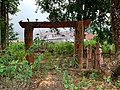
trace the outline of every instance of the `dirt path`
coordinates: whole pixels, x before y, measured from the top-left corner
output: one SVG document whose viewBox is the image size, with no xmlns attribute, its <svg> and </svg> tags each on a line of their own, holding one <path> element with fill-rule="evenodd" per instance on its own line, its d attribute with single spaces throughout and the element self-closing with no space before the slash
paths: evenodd
<svg viewBox="0 0 120 90">
<path fill-rule="evenodd" d="M 48 72 L 48 74 L 44 80 L 39 83 L 38 88 L 34 89 L 35 90 L 63 90 L 62 84 L 60 79 L 60 75 L 54 75 L 50 72 Z"/>
</svg>

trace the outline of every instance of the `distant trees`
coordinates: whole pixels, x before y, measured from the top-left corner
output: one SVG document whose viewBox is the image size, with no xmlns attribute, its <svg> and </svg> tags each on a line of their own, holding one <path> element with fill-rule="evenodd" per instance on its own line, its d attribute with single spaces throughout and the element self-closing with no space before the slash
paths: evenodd
<svg viewBox="0 0 120 90">
<path fill-rule="evenodd" d="M 9 26 L 8 31 L 9 29 L 8 35 L 9 33 L 9 42 L 14 41 L 12 40 L 17 40 L 18 39 L 17 35 L 20 35 L 18 33 L 13 31 L 14 30 L 13 25 L 13 23 L 10 23 Z"/>
<path fill-rule="evenodd" d="M 17 8 L 19 4 L 19 0 L 0 0 L 0 44 L 2 49 L 3 49 L 8 45 L 9 39 L 9 12 L 11 14 L 15 14 L 18 10 L 18 8 Z"/>
</svg>

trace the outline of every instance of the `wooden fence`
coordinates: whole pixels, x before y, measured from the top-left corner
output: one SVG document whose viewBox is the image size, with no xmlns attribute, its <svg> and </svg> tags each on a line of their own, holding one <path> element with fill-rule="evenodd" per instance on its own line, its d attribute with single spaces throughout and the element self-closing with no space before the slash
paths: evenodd
<svg viewBox="0 0 120 90">
<path fill-rule="evenodd" d="M 89 44 L 87 47 L 87 52 L 86 57 L 85 61 L 86 60 L 85 64 L 86 62 L 86 69 L 93 69 L 91 68 L 99 70 L 100 69 L 100 65 L 104 64 L 111 61 L 113 58 L 115 54 L 116 53 L 111 51 L 113 50 L 109 50 L 109 52 L 102 52 L 101 46 L 100 43 L 96 43 L 94 48 L 95 48 L 94 52 L 92 49 L 92 45 Z"/>
</svg>

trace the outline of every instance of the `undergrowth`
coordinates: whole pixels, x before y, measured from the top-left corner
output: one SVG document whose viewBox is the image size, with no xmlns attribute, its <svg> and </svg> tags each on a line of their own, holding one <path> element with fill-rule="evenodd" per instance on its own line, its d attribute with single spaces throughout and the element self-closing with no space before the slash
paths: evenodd
<svg viewBox="0 0 120 90">
<path fill-rule="evenodd" d="M 112 82 L 110 77 L 105 76 L 99 71 L 94 70 L 88 71 L 76 71 L 76 70 L 78 67 L 77 60 L 76 58 L 72 56 L 73 50 L 73 43 L 70 42 L 66 43 L 68 42 L 61 43 L 50 43 L 46 50 L 43 54 L 39 55 L 35 55 L 35 62 L 28 65 L 28 63 L 25 56 L 30 53 L 34 51 L 38 46 L 39 48 L 39 44 L 35 44 L 28 49 L 30 50 L 25 51 L 24 47 L 24 43 L 18 43 L 10 44 L 9 47 L 4 50 L 3 49 L 0 53 L 1 54 L 0 61 L 0 89 L 4 90 L 5 89 L 20 90 L 20 89 L 24 90 L 25 87 L 27 89 L 25 90 L 29 90 L 31 87 L 31 77 L 38 78 L 43 80 L 49 71 L 53 72 L 53 74 L 58 75 L 56 74 L 61 74 L 61 76 L 60 78 L 63 85 L 64 90 L 79 90 L 86 87 L 89 88 L 95 88 L 95 90 L 106 90 L 109 88 L 116 88 L 114 87 L 120 88 L 120 80 L 119 78 L 116 82 Z M 42 48 L 46 48 L 43 44 Z M 70 70 L 71 68 L 75 70 L 71 71 Z M 53 50 L 53 52 L 50 51 Z M 44 43 L 43 41 L 42 44 Z"/>
</svg>

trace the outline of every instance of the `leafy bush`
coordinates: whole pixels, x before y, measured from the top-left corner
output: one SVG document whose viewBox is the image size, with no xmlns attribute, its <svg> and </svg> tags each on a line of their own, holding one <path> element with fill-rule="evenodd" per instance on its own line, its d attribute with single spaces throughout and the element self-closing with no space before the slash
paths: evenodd
<svg viewBox="0 0 120 90">
<path fill-rule="evenodd" d="M 73 54 L 74 49 L 73 44 L 74 43 L 68 42 L 52 42 L 48 43 L 48 49 L 54 53 L 55 54 L 63 55 L 66 54 Z"/>
<path fill-rule="evenodd" d="M 114 53 L 115 49 L 115 45 L 113 44 L 110 45 L 107 41 L 104 41 L 101 45 L 102 51 L 105 52 L 109 52 L 109 51 L 111 48 Z M 84 41 L 84 49 L 87 49 L 87 47 L 90 43 L 92 45 L 92 49 L 93 51 L 96 43 L 97 42 L 93 39 L 89 40 Z"/>
<path fill-rule="evenodd" d="M 89 39 L 91 40 L 85 40 L 84 43 L 84 49 L 86 49 L 89 44 L 91 44 L 93 48 L 95 46 L 96 42 L 94 39 Z"/>
<path fill-rule="evenodd" d="M 67 70 L 63 71 L 62 79 L 63 81 L 63 85 L 65 89 L 74 90 L 78 90 L 78 87 L 73 83 L 73 79 L 72 78 L 69 74 Z"/>
<path fill-rule="evenodd" d="M 1 58 L 0 59 L 0 76 L 3 77 L 8 77 L 12 79 L 13 78 L 20 79 L 24 78 L 22 79 L 26 79 L 29 78 L 32 74 L 32 70 L 31 70 L 25 57 L 25 52 L 23 44 L 24 45 L 23 43 L 13 43 L 15 44 L 10 44 L 8 48 L 7 48 L 3 51 L 0 52 L 3 54 Z"/>
<path fill-rule="evenodd" d="M 106 41 L 102 43 L 104 44 L 100 45 L 102 46 L 102 50 L 105 52 L 107 52 L 111 49 L 113 50 L 111 51 L 115 51 L 115 45 L 113 44 L 111 45 L 107 43 L 109 42 Z"/>
<path fill-rule="evenodd" d="M 9 47 L 8 47 L 3 51 L 1 53 L 3 52 L 5 54 L 3 55 L 8 55 L 12 57 L 14 57 L 15 60 L 19 60 L 22 61 L 25 56 L 26 52 L 25 54 L 24 43 L 14 43 L 12 44 L 13 43 L 9 44 Z"/>
</svg>

